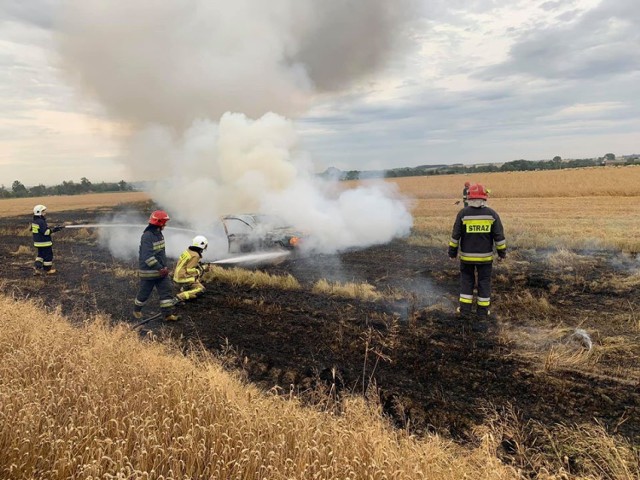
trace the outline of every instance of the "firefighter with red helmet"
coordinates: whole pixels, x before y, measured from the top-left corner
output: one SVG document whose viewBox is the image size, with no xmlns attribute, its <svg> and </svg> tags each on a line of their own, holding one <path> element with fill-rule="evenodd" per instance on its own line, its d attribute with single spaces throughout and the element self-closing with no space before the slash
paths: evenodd
<svg viewBox="0 0 640 480">
<path fill-rule="evenodd" d="M 173 313 L 175 301 L 172 292 L 172 285 L 168 276 L 169 272 L 165 248 L 165 241 L 162 231 L 170 218 L 164 210 L 157 210 L 151 213 L 148 224 L 141 237 L 139 252 L 139 288 L 134 304 L 133 316 L 138 319 L 143 318 L 142 309 L 155 287 L 160 298 L 160 308 L 165 320 L 170 321 L 180 320 L 178 316 Z"/>
<path fill-rule="evenodd" d="M 467 318 L 471 315 L 474 297 L 474 288 L 477 284 L 477 307 L 476 314 L 480 317 L 485 317 L 489 315 L 492 265 L 494 254 L 494 244 L 500 261 L 506 257 L 506 243 L 503 226 L 499 214 L 485 204 L 489 195 L 483 185 L 475 183 L 469 186 L 468 197 L 469 205 L 459 211 L 454 224 L 448 254 L 451 259 L 460 258 L 460 291 L 458 312 L 463 317 Z"/>
<path fill-rule="evenodd" d="M 464 207 L 467 207 L 468 205 L 468 191 L 470 186 L 470 182 L 468 181 L 467 180 L 464 184 L 464 186 L 462 194 L 462 198 Z"/>
</svg>

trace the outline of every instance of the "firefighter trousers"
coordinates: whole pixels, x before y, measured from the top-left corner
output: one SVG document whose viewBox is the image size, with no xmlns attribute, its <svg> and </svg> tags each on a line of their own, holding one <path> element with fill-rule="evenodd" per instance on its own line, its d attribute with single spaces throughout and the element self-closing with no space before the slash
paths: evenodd
<svg viewBox="0 0 640 480">
<path fill-rule="evenodd" d="M 192 282 L 178 283 L 177 281 L 176 283 L 180 288 L 180 292 L 176 296 L 179 300 L 184 301 L 196 298 L 199 295 L 205 291 L 205 287 L 197 279 Z"/>
<path fill-rule="evenodd" d="M 489 310 L 491 291 L 491 281 L 492 263 L 482 264 L 460 263 L 460 292 L 459 303 L 460 311 L 464 314 L 469 314 L 472 310 L 474 295 L 474 288 L 477 288 L 477 315 L 487 315 Z"/>
<path fill-rule="evenodd" d="M 175 302 L 172 291 L 172 287 L 170 279 L 167 277 L 156 278 L 140 279 L 138 292 L 134 304 L 134 310 L 140 312 L 155 288 L 160 298 L 160 307 L 164 318 L 172 313 Z"/>
<path fill-rule="evenodd" d="M 52 269 L 53 263 L 53 250 L 51 245 L 46 247 L 37 247 L 37 255 L 35 259 L 34 265 L 37 270 L 41 270 L 48 271 Z"/>
</svg>

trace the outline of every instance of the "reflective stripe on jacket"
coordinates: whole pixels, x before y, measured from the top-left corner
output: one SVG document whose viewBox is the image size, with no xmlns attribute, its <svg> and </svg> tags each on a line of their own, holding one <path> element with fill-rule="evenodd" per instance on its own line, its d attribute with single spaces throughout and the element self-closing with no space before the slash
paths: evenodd
<svg viewBox="0 0 640 480">
<path fill-rule="evenodd" d="M 41 216 L 35 216 L 34 214 L 33 219 L 31 226 L 31 230 L 33 237 L 34 246 L 38 248 L 52 246 L 51 230 L 48 226 L 47 222 L 45 218 Z"/>
<path fill-rule="evenodd" d="M 493 261 L 493 248 L 495 244 L 498 255 L 503 258 L 506 254 L 506 243 L 503 227 L 499 215 L 492 209 L 488 207 L 474 207 L 468 206 L 459 211 L 454 224 L 451 239 L 449 243 L 449 255 L 454 258 L 459 252 L 460 260 L 465 263 L 489 263 Z"/>
<path fill-rule="evenodd" d="M 163 268 L 167 265 L 167 261 L 165 249 L 165 241 L 161 229 L 153 225 L 149 225 L 142 234 L 139 249 L 139 274 L 140 278 L 160 278 L 159 270 Z"/>
<path fill-rule="evenodd" d="M 197 267 L 201 258 L 201 254 L 189 248 L 183 252 L 180 256 L 174 273 L 173 280 L 178 283 L 192 283 L 196 281 L 200 274 L 200 271 Z"/>
</svg>

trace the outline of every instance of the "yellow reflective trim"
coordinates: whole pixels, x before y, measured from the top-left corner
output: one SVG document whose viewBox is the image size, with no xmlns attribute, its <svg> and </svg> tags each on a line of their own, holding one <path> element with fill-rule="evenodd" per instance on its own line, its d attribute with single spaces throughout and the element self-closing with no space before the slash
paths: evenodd
<svg viewBox="0 0 640 480">
<path fill-rule="evenodd" d="M 145 262 L 148 266 L 153 267 L 154 265 L 158 264 L 158 260 L 154 257 L 151 257 L 146 260 L 145 261 Z"/>
<path fill-rule="evenodd" d="M 462 261 L 479 262 L 492 262 L 493 260 L 493 256 L 480 257 L 460 256 L 460 260 Z"/>
<path fill-rule="evenodd" d="M 458 243 L 450 242 L 449 241 L 449 246 L 454 248 L 457 247 L 458 247 Z"/>
<path fill-rule="evenodd" d="M 40 248 L 52 246 L 52 241 L 47 241 L 49 242 L 34 242 L 34 246 L 37 248 Z"/>
<path fill-rule="evenodd" d="M 138 272 L 140 277 L 143 278 L 159 278 L 160 276 L 159 272 L 156 270 L 139 270 Z"/>
<path fill-rule="evenodd" d="M 497 245 L 496 248 L 498 250 L 503 250 L 507 248 L 507 245 L 505 244 L 500 244 L 502 245 Z"/>
<path fill-rule="evenodd" d="M 471 299 L 469 299 L 461 297 L 460 296 L 459 301 L 460 303 L 471 304 L 472 304 L 473 300 Z"/>
<path fill-rule="evenodd" d="M 34 223 L 31 226 L 32 233 L 39 233 L 39 225 Z"/>
<path fill-rule="evenodd" d="M 479 301 L 477 302 L 478 306 L 484 306 L 482 307 L 487 306 L 487 308 L 490 304 L 490 301 Z"/>
<path fill-rule="evenodd" d="M 174 277 L 174 282 L 176 283 L 183 284 L 181 283 L 188 284 L 195 283 L 196 279 L 195 277 L 186 277 L 182 279 L 175 279 Z"/>
</svg>

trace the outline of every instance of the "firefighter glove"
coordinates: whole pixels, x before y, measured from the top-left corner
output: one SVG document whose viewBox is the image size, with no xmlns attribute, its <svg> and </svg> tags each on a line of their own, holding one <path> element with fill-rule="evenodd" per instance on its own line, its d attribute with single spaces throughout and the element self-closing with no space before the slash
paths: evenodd
<svg viewBox="0 0 640 480">
<path fill-rule="evenodd" d="M 51 231 L 54 233 L 58 232 L 64 228 L 66 227 L 59 225 L 58 226 L 54 226 Z"/>
<path fill-rule="evenodd" d="M 159 270 L 159 273 L 162 278 L 167 277 L 169 273 L 169 269 L 166 267 L 164 267 Z"/>
</svg>

